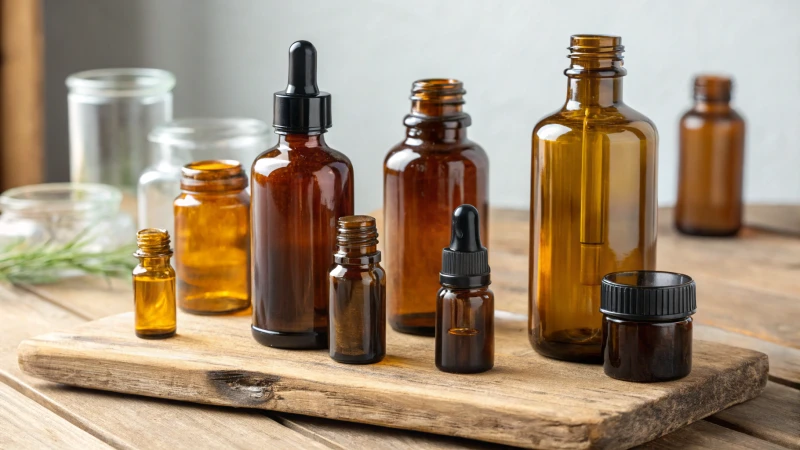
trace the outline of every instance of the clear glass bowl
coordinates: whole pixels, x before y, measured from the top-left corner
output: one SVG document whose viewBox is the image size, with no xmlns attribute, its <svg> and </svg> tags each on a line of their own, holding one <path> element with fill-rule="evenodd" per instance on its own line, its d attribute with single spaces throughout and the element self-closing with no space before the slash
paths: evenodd
<svg viewBox="0 0 800 450">
<path fill-rule="evenodd" d="M 0 197 L 0 247 L 5 250 L 13 246 L 17 251 L 46 245 L 52 248 L 80 241 L 82 251 L 92 253 L 107 252 L 135 242 L 135 228 L 131 216 L 120 211 L 122 193 L 114 187 L 101 184 L 49 183 L 15 188 L 5 191 Z"/>
</svg>

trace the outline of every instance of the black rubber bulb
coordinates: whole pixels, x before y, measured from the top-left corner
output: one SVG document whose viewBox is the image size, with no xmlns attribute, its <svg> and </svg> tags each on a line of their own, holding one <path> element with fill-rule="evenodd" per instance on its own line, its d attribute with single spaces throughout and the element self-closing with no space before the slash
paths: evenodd
<svg viewBox="0 0 800 450">
<path fill-rule="evenodd" d="M 458 252 L 475 252 L 483 250 L 480 239 L 479 216 L 478 210 L 473 205 L 465 204 L 456 208 L 452 216 L 451 235 L 450 250 Z"/>
<path fill-rule="evenodd" d="M 289 95 L 314 95 L 319 93 L 319 89 L 317 83 L 317 71 L 316 67 L 317 57 L 317 53 L 315 47 L 308 41 L 301 40 L 293 43 L 289 50 L 289 59 L 288 82 L 285 93 Z"/>
</svg>

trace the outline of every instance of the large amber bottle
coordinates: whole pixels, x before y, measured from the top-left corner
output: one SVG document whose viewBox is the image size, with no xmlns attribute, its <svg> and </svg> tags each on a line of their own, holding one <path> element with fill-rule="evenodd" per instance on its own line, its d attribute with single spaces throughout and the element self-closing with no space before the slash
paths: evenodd
<svg viewBox="0 0 800 450">
<path fill-rule="evenodd" d="M 678 198 L 675 213 L 676 228 L 684 234 L 707 236 L 733 236 L 741 229 L 745 123 L 743 119 L 730 106 L 732 84 L 730 78 L 706 75 L 696 77 L 694 87 L 695 106 L 682 117 L 680 124 L 680 154 Z"/>
<path fill-rule="evenodd" d="M 577 35 L 571 37 L 570 55 L 571 65 L 565 72 L 568 79 L 567 101 L 559 111 L 541 120 L 534 128 L 532 138 L 532 163 L 529 297 L 529 338 L 536 352 L 549 357 L 580 362 L 602 362 L 601 345 L 600 282 L 605 274 L 617 271 L 655 268 L 656 258 L 657 202 L 656 177 L 657 153 L 657 131 L 650 120 L 622 102 L 622 83 L 626 71 L 622 66 L 621 38 L 615 36 Z"/>
<path fill-rule="evenodd" d="M 387 298 L 388 320 L 393 329 L 401 332 L 433 336 L 435 331 L 436 306 L 442 250 L 450 241 L 451 214 L 461 204 L 473 204 L 482 216 L 480 235 L 488 237 L 488 157 L 481 147 L 467 138 L 467 128 L 471 122 L 470 116 L 463 111 L 465 89 L 460 81 L 449 79 L 428 79 L 416 81 L 412 86 L 411 113 L 405 117 L 406 138 L 389 151 L 384 164 L 384 252 L 387 269 Z"/>
<path fill-rule="evenodd" d="M 286 90 L 275 94 L 274 109 L 274 126 L 279 138 L 278 144 L 260 155 L 253 163 L 251 181 L 251 222 L 253 273 L 253 337 L 262 344 L 282 348 L 328 348 L 329 273 L 336 248 L 336 224 L 339 217 L 353 215 L 353 171 L 351 163 L 346 156 L 328 146 L 322 134 L 331 126 L 330 94 L 318 90 L 316 79 L 316 50 L 310 42 L 298 41 L 291 46 L 289 53 L 289 83 Z"/>
</svg>

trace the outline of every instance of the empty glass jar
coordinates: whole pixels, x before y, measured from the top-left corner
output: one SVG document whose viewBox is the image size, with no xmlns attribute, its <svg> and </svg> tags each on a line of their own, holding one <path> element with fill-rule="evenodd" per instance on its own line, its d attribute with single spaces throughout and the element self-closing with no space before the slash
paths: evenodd
<svg viewBox="0 0 800 450">
<path fill-rule="evenodd" d="M 92 69 L 71 75 L 66 81 L 68 88 L 71 181 L 82 183 L 102 183 L 111 185 L 133 193 L 140 175 L 150 163 L 147 140 L 148 133 L 156 126 L 172 119 L 172 90 L 176 80 L 171 73 L 163 70 L 139 68 Z"/>
<path fill-rule="evenodd" d="M 249 168 L 256 157 L 268 147 L 268 135 L 269 127 L 263 122 L 255 119 L 241 118 L 189 118 L 176 120 L 158 127 L 148 135 L 156 163 L 146 169 L 139 179 L 138 192 L 138 224 L 140 229 L 149 228 L 167 229 L 174 236 L 173 217 L 173 202 L 180 193 L 181 167 L 194 161 L 209 160 L 237 160 L 244 168 Z"/>
</svg>

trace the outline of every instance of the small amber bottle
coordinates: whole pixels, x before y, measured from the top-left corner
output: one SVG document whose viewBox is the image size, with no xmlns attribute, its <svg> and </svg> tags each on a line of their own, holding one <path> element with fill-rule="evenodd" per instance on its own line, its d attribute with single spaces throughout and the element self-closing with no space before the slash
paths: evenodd
<svg viewBox="0 0 800 450">
<path fill-rule="evenodd" d="M 169 235 L 166 230 L 149 228 L 141 230 L 137 234 L 138 251 L 133 254 L 141 261 L 133 270 L 133 286 L 135 309 L 135 331 L 137 338 L 156 339 L 171 337 L 176 331 L 175 272 L 170 264 L 171 251 Z"/>
<path fill-rule="evenodd" d="M 338 219 L 338 250 L 334 255 L 335 264 L 330 273 L 330 355 L 336 362 L 355 364 L 377 363 L 384 358 L 386 346 L 386 314 L 385 301 L 386 279 L 384 269 L 380 266 L 381 252 L 377 250 L 378 236 L 375 219 L 369 216 L 347 216 Z"/>
<path fill-rule="evenodd" d="M 452 214 L 452 229 L 450 246 L 443 249 L 440 277 L 441 288 L 438 293 L 435 340 L 435 364 L 441 371 L 456 373 L 475 373 L 487 371 L 494 366 L 494 294 L 488 287 L 490 283 L 490 272 L 487 249 L 481 245 L 478 209 L 471 205 L 461 205 Z"/>
<path fill-rule="evenodd" d="M 566 102 L 558 111 L 542 119 L 534 128 L 532 135 L 532 170 L 530 222 L 529 339 L 534 349 L 543 356 L 578 362 L 602 363 L 601 344 L 600 283 L 604 274 L 625 270 L 655 269 L 656 259 L 657 203 L 657 133 L 652 121 L 623 102 L 623 79 L 626 73 L 622 63 L 624 49 L 619 36 L 577 35 L 571 37 L 569 68 L 564 71 L 568 79 Z"/>
<path fill-rule="evenodd" d="M 460 81 L 451 79 L 427 79 L 413 82 L 411 98 L 411 113 L 405 117 L 406 138 L 390 150 L 384 161 L 384 255 L 388 272 L 387 285 L 388 320 L 392 328 L 400 332 L 434 336 L 436 305 L 434 299 L 439 286 L 437 276 L 441 262 L 439 250 L 442 242 L 447 242 L 450 232 L 450 215 L 455 208 L 462 204 L 475 204 L 483 218 L 481 234 L 488 237 L 488 156 L 481 147 L 467 138 L 467 128 L 471 123 L 471 117 L 463 111 L 465 89 Z"/>
<path fill-rule="evenodd" d="M 353 215 L 353 169 L 348 157 L 328 146 L 323 135 L 331 126 L 331 95 L 318 89 L 316 75 L 316 50 L 310 42 L 297 41 L 289 49 L 289 82 L 285 90 L 274 94 L 274 127 L 279 137 L 277 145 L 261 154 L 253 164 L 251 177 L 253 274 L 254 278 L 252 335 L 260 343 L 271 347 L 297 349 L 328 348 L 329 274 L 336 249 L 336 222 L 340 217 Z"/>
<path fill-rule="evenodd" d="M 196 314 L 225 314 L 245 309 L 250 306 L 250 243 L 249 226 L 250 197 L 246 191 L 247 178 L 239 162 L 232 160 L 209 160 L 190 163 L 182 169 L 181 194 L 174 200 L 176 262 L 178 286 L 178 304 L 183 311 Z"/>
<path fill-rule="evenodd" d="M 673 380 L 684 377 L 690 373 L 692 364 L 692 316 L 696 310 L 695 282 L 689 276 L 671 272 L 649 271 L 632 271 L 608 274 L 602 279 L 601 310 L 603 314 L 603 336 L 604 372 L 612 378 L 635 382 L 653 382 Z"/>
<path fill-rule="evenodd" d="M 679 184 L 675 218 L 676 227 L 681 233 L 703 236 L 733 236 L 741 229 L 745 122 L 730 105 L 732 85 L 730 78 L 718 76 L 703 75 L 695 78 L 694 91 L 695 105 L 680 120 L 680 151 Z"/>
</svg>

